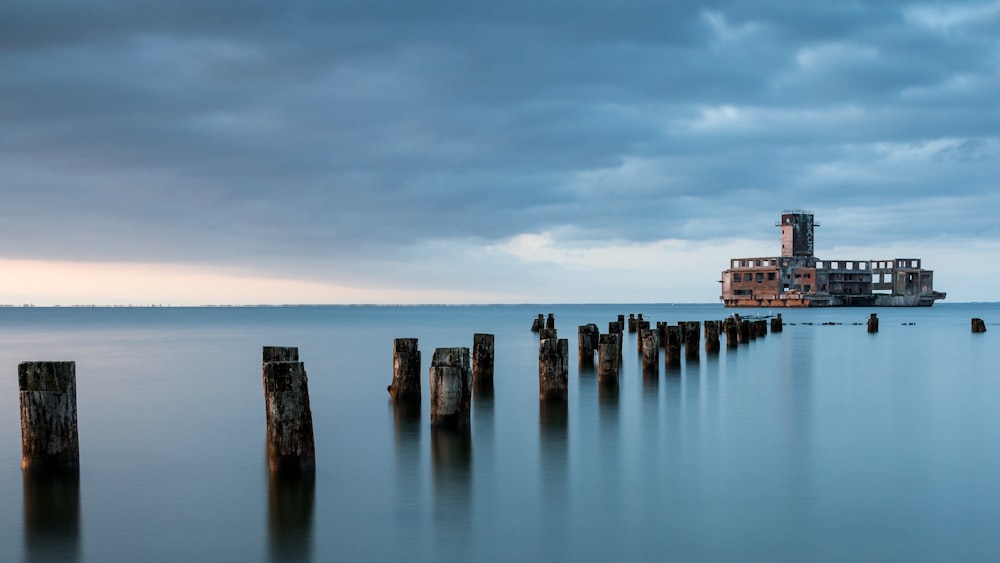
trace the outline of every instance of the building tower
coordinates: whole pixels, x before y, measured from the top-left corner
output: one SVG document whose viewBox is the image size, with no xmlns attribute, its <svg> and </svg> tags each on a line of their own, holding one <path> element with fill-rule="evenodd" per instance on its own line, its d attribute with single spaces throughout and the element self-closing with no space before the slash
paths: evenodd
<svg viewBox="0 0 1000 563">
<path fill-rule="evenodd" d="M 781 257 L 802 257 L 811 258 L 814 254 L 814 227 L 820 225 L 814 223 L 814 215 L 811 211 L 793 210 L 782 211 L 781 222 L 776 225 L 781 227 Z"/>
</svg>

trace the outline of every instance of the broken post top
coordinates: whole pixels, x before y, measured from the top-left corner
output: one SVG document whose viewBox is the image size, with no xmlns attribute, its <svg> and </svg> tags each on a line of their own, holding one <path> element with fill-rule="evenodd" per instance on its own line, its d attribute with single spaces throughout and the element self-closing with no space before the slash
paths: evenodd
<svg viewBox="0 0 1000 563">
<path fill-rule="evenodd" d="M 71 388 L 75 389 L 75 361 L 42 361 L 40 362 L 23 362 L 18 365 L 18 375 L 19 391 L 67 391 Z"/>
<path fill-rule="evenodd" d="M 280 362 L 299 362 L 298 347 L 263 346 L 262 357 L 263 355 L 263 363 Z"/>
<path fill-rule="evenodd" d="M 470 350 L 466 347 L 452 347 L 450 348 L 439 348 L 435 349 L 432 360 L 432 367 L 442 366 L 445 367 L 460 367 L 469 365 Z"/>
</svg>

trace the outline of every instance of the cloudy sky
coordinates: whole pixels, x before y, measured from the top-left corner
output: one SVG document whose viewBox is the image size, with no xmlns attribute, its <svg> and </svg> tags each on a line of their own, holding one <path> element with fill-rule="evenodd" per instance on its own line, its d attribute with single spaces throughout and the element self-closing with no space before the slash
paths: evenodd
<svg viewBox="0 0 1000 563">
<path fill-rule="evenodd" d="M 827 259 L 921 257 L 950 301 L 995 300 L 1000 254 L 1000 2 L 793 1 L 509 0 L 502 2 L 383 0 L 161 2 L 137 0 L 9 1 L 0 4 L 0 303 L 363 303 L 718 302 L 720 273 L 732 257 L 777 255 L 781 209 L 811 209 L 817 214 L 816 254 Z"/>
</svg>

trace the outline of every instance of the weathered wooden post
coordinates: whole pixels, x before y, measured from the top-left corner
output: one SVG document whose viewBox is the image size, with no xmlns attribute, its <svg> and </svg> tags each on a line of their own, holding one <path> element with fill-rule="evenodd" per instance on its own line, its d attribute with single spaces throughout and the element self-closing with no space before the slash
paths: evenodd
<svg viewBox="0 0 1000 563">
<path fill-rule="evenodd" d="M 76 390 L 75 361 L 45 361 L 41 362 L 23 362 L 18 365 L 18 375 L 22 444 L 22 465 L 23 470 L 63 472 L 79 470 L 79 453 Z"/>
<path fill-rule="evenodd" d="M 537 332 L 544 328 L 545 320 L 543 314 L 538 314 L 536 318 L 533 321 L 531 329 L 532 332 Z"/>
<path fill-rule="evenodd" d="M 617 320 L 618 326 L 619 328 L 619 332 L 624 332 L 625 328 L 626 330 L 625 318 L 624 314 L 619 314 Z"/>
<path fill-rule="evenodd" d="M 879 321 L 876 313 L 871 313 L 869 318 L 867 322 L 867 333 L 877 333 L 879 330 Z"/>
<path fill-rule="evenodd" d="M 620 369 L 623 360 L 622 351 L 624 338 L 623 329 L 623 325 L 616 322 L 609 322 L 609 328 L 608 330 L 609 334 L 618 334 L 617 343 L 618 352 L 617 365 Z"/>
<path fill-rule="evenodd" d="M 471 410 L 472 376 L 469 348 L 463 347 L 435 348 L 430 371 L 431 415 L 431 426 L 450 428 L 465 428 L 469 426 Z"/>
<path fill-rule="evenodd" d="M 680 325 L 666 326 L 665 362 L 667 367 L 676 367 L 680 366 L 681 356 L 681 337 L 682 331 Z"/>
<path fill-rule="evenodd" d="M 666 329 L 667 323 L 662 321 L 657 321 L 656 324 L 657 336 L 660 347 L 664 347 L 666 342 Z"/>
<path fill-rule="evenodd" d="M 312 421 L 308 390 L 308 379 L 303 363 L 298 361 L 298 350 L 294 347 L 263 347 L 262 377 L 267 418 L 267 449 L 271 474 L 292 475 L 311 473 L 315 471 L 315 451 Z"/>
<path fill-rule="evenodd" d="M 733 349 L 738 348 L 739 342 L 739 325 L 735 319 L 730 318 L 723 322 L 727 340 L 727 349 Z"/>
<path fill-rule="evenodd" d="M 704 321 L 705 331 L 705 348 L 707 353 L 711 354 L 719 352 L 721 347 L 719 333 L 720 321 Z"/>
<path fill-rule="evenodd" d="M 621 337 L 620 333 L 611 332 L 608 334 L 603 334 L 599 336 L 598 352 L 598 382 L 604 384 L 617 384 L 619 380 L 619 342 Z"/>
<path fill-rule="evenodd" d="M 539 340 L 557 339 L 557 329 L 553 328 L 544 328 L 539 331 Z"/>
<path fill-rule="evenodd" d="M 635 333 L 637 329 L 636 322 L 635 314 L 629 314 L 628 323 L 628 333 Z"/>
<path fill-rule="evenodd" d="M 418 338 L 398 338 L 393 340 L 393 378 L 391 383 L 387 388 L 392 400 L 398 402 L 414 402 L 419 403 L 421 399 L 421 387 L 420 376 L 421 356 L 418 346 Z M 295 357 L 293 361 L 298 361 L 297 352 Z M 265 363 L 267 354 L 265 350 Z"/>
<path fill-rule="evenodd" d="M 639 338 L 642 342 L 642 369 L 644 374 L 658 374 L 659 368 L 659 345 L 656 330 L 650 329 L 648 326 L 640 330 Z M 643 321 L 647 326 L 649 321 Z"/>
<path fill-rule="evenodd" d="M 599 343 L 599 328 L 593 323 L 584 325 L 578 327 L 578 359 L 581 366 L 592 367 L 594 364 L 594 354 L 597 350 Z"/>
<path fill-rule="evenodd" d="M 751 323 L 751 321 L 745 319 L 739 320 L 739 326 L 738 343 L 748 343 L 752 339 L 753 333 Z"/>
<path fill-rule="evenodd" d="M 762 319 L 755 321 L 755 332 L 754 330 L 755 337 L 762 338 L 767 336 L 768 326 L 768 322 Z"/>
<path fill-rule="evenodd" d="M 566 401 L 568 392 L 568 339 L 546 339 L 539 342 L 539 400 L 554 401 Z"/>
<path fill-rule="evenodd" d="M 983 333 L 987 332 L 986 324 L 984 320 L 980 318 L 972 318 L 971 325 L 971 329 L 973 333 Z"/>
<path fill-rule="evenodd" d="M 472 362 L 473 385 L 476 390 L 488 390 L 493 388 L 494 370 L 494 334 L 489 334 L 475 333 L 473 339 Z"/>
<path fill-rule="evenodd" d="M 555 329 L 555 318 L 553 313 L 549 313 L 546 321 L 545 328 L 550 329 Z"/>
<path fill-rule="evenodd" d="M 698 360 L 700 357 L 700 342 L 701 338 L 700 323 L 696 322 L 685 322 L 684 333 L 685 358 L 688 360 Z"/>
<path fill-rule="evenodd" d="M 773 333 L 783 332 L 783 323 L 782 316 L 779 312 L 776 317 L 771 319 L 770 324 L 770 331 Z"/>
<path fill-rule="evenodd" d="M 644 347 L 644 342 L 641 337 L 642 331 L 650 328 L 650 322 L 646 321 L 638 320 L 636 323 L 636 329 L 639 334 L 639 338 L 637 338 L 637 353 L 642 354 Z"/>
</svg>

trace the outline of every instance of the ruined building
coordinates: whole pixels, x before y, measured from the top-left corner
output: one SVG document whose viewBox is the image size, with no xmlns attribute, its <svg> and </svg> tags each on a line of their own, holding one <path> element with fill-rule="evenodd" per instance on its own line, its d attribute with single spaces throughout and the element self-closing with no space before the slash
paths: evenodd
<svg viewBox="0 0 1000 563">
<path fill-rule="evenodd" d="M 782 212 L 781 221 L 775 225 L 781 227 L 781 255 L 774 257 L 740 258 L 731 260 L 729 269 L 722 272 L 722 300 L 727 307 L 910 306 L 930 306 L 938 299 L 945 299 L 946 293 L 933 291 L 933 271 L 921 269 L 921 259 L 901 258 L 881 260 L 825 260 L 814 257 L 814 230 L 817 225 L 812 212 L 797 210 Z"/>
</svg>

